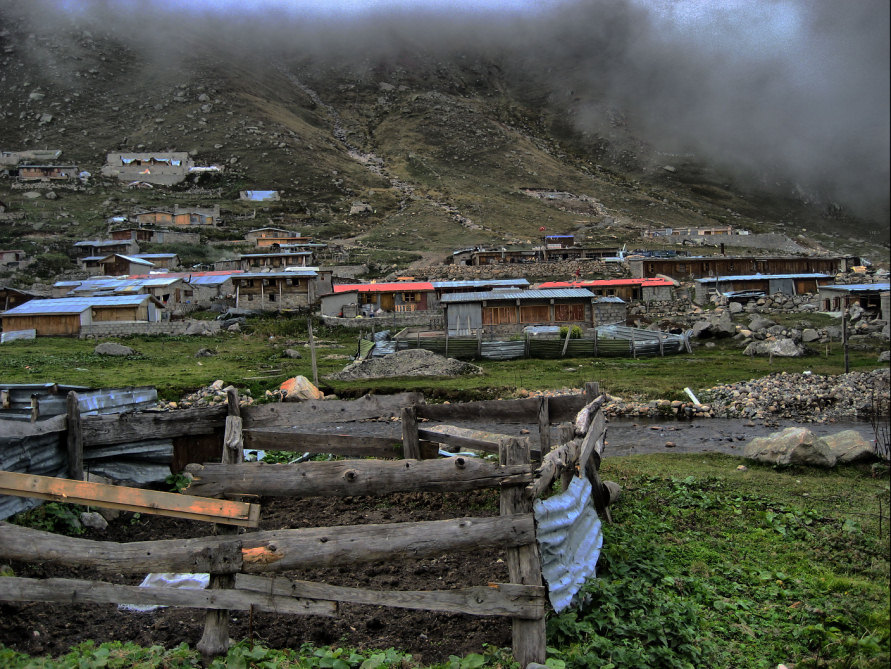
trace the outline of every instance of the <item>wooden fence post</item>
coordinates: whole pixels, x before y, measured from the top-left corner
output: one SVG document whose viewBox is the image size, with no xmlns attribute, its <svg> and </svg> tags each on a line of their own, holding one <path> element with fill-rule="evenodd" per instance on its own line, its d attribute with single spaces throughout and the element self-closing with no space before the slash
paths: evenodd
<svg viewBox="0 0 891 669">
<path fill-rule="evenodd" d="M 601 395 L 600 387 L 599 386 L 599 382 L 592 381 L 590 382 L 586 382 L 584 390 L 585 394 L 585 403 L 588 404 L 594 400 Z"/>
<path fill-rule="evenodd" d="M 561 358 L 565 357 L 567 351 L 570 338 L 572 331 L 572 325 L 567 326 L 567 334 L 563 346 L 561 353 Z"/>
<path fill-rule="evenodd" d="M 30 402 L 31 409 L 30 420 L 31 423 L 35 423 L 39 417 L 39 396 L 35 393 L 31 395 Z"/>
<path fill-rule="evenodd" d="M 534 619 L 512 618 L 512 654 L 522 668 L 532 662 L 544 663 L 546 656 L 546 640 L 545 617 Z M 507 561 L 511 583 L 530 585 L 542 585 L 541 566 L 537 543 L 528 544 L 507 550 Z M 525 485 L 503 486 L 500 499 L 500 514 L 505 515 L 531 512 L 533 501 L 526 491 Z M 530 463 L 528 441 L 524 443 L 514 437 L 501 442 L 499 450 L 500 465 L 526 464 Z"/>
<path fill-rule="evenodd" d="M 574 425 L 571 423 L 563 423 L 558 426 L 558 443 L 565 444 L 573 440 L 574 436 Z M 575 474 L 575 472 L 570 468 L 565 468 L 561 475 L 561 490 L 567 490 Z"/>
<path fill-rule="evenodd" d="M 84 480 L 83 463 L 83 437 L 80 412 L 77 393 L 71 390 L 67 396 L 67 442 L 68 464 L 68 475 L 70 479 L 79 480 Z"/>
<path fill-rule="evenodd" d="M 549 452 L 551 447 L 550 430 L 549 405 L 549 398 L 541 395 L 538 414 L 539 436 L 540 451 L 542 459 Z"/>
<path fill-rule="evenodd" d="M 316 354 L 313 332 L 311 321 L 311 317 L 307 316 L 308 335 L 310 347 L 312 372 L 313 376 L 313 382 L 315 386 L 318 386 L 318 374 Z"/>
<path fill-rule="evenodd" d="M 403 459 L 421 459 L 420 451 L 417 418 L 417 412 L 415 406 L 402 407 L 401 415 L 403 444 Z"/>
<path fill-rule="evenodd" d="M 204 633 L 196 646 L 207 665 L 213 658 L 227 653 L 229 646 L 229 611 L 225 609 L 206 610 Z M 236 464 L 244 461 L 243 446 L 242 419 L 240 413 L 238 390 L 230 387 L 227 391 L 228 415 L 226 420 L 221 463 L 226 464 Z M 232 588 L 235 584 L 234 574 L 211 573 L 208 589 L 217 589 Z M 216 525 L 215 528 L 219 534 L 236 534 L 239 528 L 232 526 Z"/>
</svg>

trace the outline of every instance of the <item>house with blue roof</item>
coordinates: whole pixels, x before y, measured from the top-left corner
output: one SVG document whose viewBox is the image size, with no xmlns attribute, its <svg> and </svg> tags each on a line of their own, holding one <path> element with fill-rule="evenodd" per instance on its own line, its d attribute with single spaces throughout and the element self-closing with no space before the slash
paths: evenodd
<svg viewBox="0 0 891 669">
<path fill-rule="evenodd" d="M 882 320 L 888 320 L 890 316 L 888 306 L 889 281 L 878 283 L 866 283 L 841 285 L 837 284 L 828 284 L 820 287 L 819 294 L 821 309 L 828 312 L 839 312 L 856 304 L 865 311 L 877 315 L 881 315 Z"/>
<path fill-rule="evenodd" d="M 0 314 L 4 333 L 26 330 L 35 330 L 37 336 L 78 336 L 83 327 L 102 322 L 135 322 L 148 323 L 163 320 L 164 305 L 151 295 L 125 295 L 123 296 L 102 296 L 63 298 L 35 299 Z"/>
</svg>

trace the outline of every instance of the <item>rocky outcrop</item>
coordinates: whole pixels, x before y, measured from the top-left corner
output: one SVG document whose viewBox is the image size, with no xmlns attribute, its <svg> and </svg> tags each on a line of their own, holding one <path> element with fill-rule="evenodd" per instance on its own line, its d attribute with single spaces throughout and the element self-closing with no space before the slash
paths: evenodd
<svg viewBox="0 0 891 669">
<path fill-rule="evenodd" d="M 866 441 L 853 429 L 817 438 L 809 429 L 802 427 L 790 427 L 778 432 L 753 439 L 745 446 L 744 457 L 760 462 L 777 465 L 800 465 L 830 468 L 838 464 L 847 464 L 872 461 L 876 459 L 876 455 L 870 443 Z"/>
<path fill-rule="evenodd" d="M 804 347 L 798 344 L 791 338 L 782 337 L 778 339 L 753 342 L 747 345 L 742 354 L 752 356 L 797 357 L 802 357 L 806 351 Z"/>
</svg>

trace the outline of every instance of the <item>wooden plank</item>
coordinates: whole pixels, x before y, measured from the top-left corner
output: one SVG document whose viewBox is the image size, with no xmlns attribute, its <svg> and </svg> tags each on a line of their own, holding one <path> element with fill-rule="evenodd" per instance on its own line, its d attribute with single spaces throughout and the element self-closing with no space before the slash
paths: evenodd
<svg viewBox="0 0 891 669">
<path fill-rule="evenodd" d="M 81 414 L 78 402 L 78 397 L 76 391 L 70 391 L 67 396 L 67 440 L 68 474 L 71 479 L 78 480 L 84 480 L 83 459 L 83 437 L 81 425 Z"/>
<path fill-rule="evenodd" d="M 374 437 L 338 434 L 321 434 L 302 431 L 300 427 L 292 428 L 251 429 L 243 431 L 245 448 L 259 450 L 278 450 L 299 452 L 326 453 L 350 457 L 402 458 L 402 446 L 398 437 Z"/>
<path fill-rule="evenodd" d="M 189 465 L 185 471 L 194 477 L 186 492 L 207 497 L 238 494 L 248 495 L 308 497 L 313 496 L 339 496 L 384 495 L 396 492 L 425 491 L 463 491 L 499 486 L 505 483 L 529 483 L 532 479 L 532 465 L 503 466 L 473 458 L 457 456 L 443 459 L 386 461 L 358 460 L 283 464 L 245 463 L 234 465 L 226 465 L 213 463 Z"/>
<path fill-rule="evenodd" d="M 259 505 L 246 503 L 184 496 L 179 494 L 119 486 L 10 472 L 0 471 L 0 494 L 6 494 L 137 512 L 251 527 L 256 527 L 259 522 Z"/>
<path fill-rule="evenodd" d="M 530 424 L 534 422 L 538 409 L 538 398 L 525 398 L 509 400 L 488 400 L 472 402 L 447 404 L 423 405 L 418 407 L 418 417 L 438 422 L 444 422 L 466 420 L 483 420 L 493 423 L 511 423 Z"/>
<path fill-rule="evenodd" d="M 538 618 L 533 620 L 516 617 L 512 618 L 512 652 L 515 659 L 523 668 L 533 662 L 544 663 L 546 655 L 546 641 L 545 618 L 543 614 Z M 542 586 L 541 566 L 537 544 L 530 544 L 507 549 L 506 558 L 511 582 L 516 584 Z M 532 499 L 523 486 L 504 486 L 502 490 L 500 500 L 500 513 L 504 516 L 529 512 L 532 508 Z M 530 460 L 528 445 L 523 445 L 515 438 L 503 444 L 499 457 L 502 465 L 529 464 Z"/>
<path fill-rule="evenodd" d="M 583 409 L 579 411 L 574 421 L 575 432 L 576 436 L 582 437 L 588 433 L 590 423 L 594 416 L 599 412 L 603 402 L 603 397 L 600 397 L 585 405 Z"/>
<path fill-rule="evenodd" d="M 380 606 L 485 616 L 506 616 L 522 618 L 539 618 L 545 614 L 545 588 L 540 586 L 530 586 L 494 583 L 488 585 L 437 591 L 379 591 L 330 585 L 322 583 L 293 580 L 281 577 L 271 578 L 253 575 L 237 574 L 235 588 L 275 595 Z"/>
<path fill-rule="evenodd" d="M 544 494 L 551 486 L 556 478 L 564 473 L 569 472 L 570 477 L 575 475 L 575 468 L 578 457 L 580 440 L 574 439 L 558 446 L 547 454 L 542 460 L 542 464 L 535 473 L 535 479 L 530 491 L 532 497 L 537 498 Z"/>
<path fill-rule="evenodd" d="M 211 434 L 223 427 L 227 411 L 225 406 L 211 408 L 188 409 L 165 412 L 153 411 L 82 417 L 83 440 L 86 446 L 108 445 L 143 440 L 148 434 L 154 439 L 164 439 L 182 436 Z"/>
<path fill-rule="evenodd" d="M 420 448 L 419 441 L 418 426 L 415 407 L 403 407 L 401 414 L 402 435 L 403 447 L 403 458 L 407 460 L 412 459 L 420 459 Z"/>
<path fill-rule="evenodd" d="M 405 558 L 420 558 L 452 551 L 512 547 L 535 542 L 534 520 L 531 512 L 497 517 L 476 517 L 434 521 L 265 531 L 239 535 L 242 562 L 237 571 L 255 573 L 359 564 Z M 224 544 L 233 541 L 232 537 L 210 537 L 125 543 L 101 542 L 62 536 L 0 522 L 0 557 L 31 562 L 48 561 L 69 566 L 89 566 L 98 570 L 122 573 L 200 571 L 193 565 L 205 561 Z"/>
<path fill-rule="evenodd" d="M 599 469 L 604 444 L 605 430 L 605 420 L 601 411 L 597 411 L 590 424 L 587 432 L 581 445 L 578 463 L 579 471 L 584 471 L 589 461 L 592 461 L 594 468 Z"/>
<path fill-rule="evenodd" d="M 424 400 L 423 394 L 419 392 L 407 392 L 391 395 L 367 395 L 355 400 L 310 400 L 299 402 L 284 402 L 245 407 L 241 410 L 245 429 L 260 428 L 283 427 L 323 423 L 340 423 L 371 419 L 399 417 L 403 407 L 423 404 Z"/>
<path fill-rule="evenodd" d="M 538 414 L 539 441 L 540 451 L 542 457 L 549 451 L 551 446 L 549 408 L 549 400 L 547 396 L 541 396 Z"/>
<path fill-rule="evenodd" d="M 37 601 L 71 604 L 113 604 L 157 605 L 218 610 L 260 611 L 285 614 L 335 616 L 337 607 L 333 601 L 320 601 L 289 596 L 285 597 L 251 590 L 216 590 L 130 586 L 86 580 L 57 578 L 41 579 L 16 577 L 12 578 L 0 578 L 0 601 L 26 602 Z"/>
<path fill-rule="evenodd" d="M 498 453 L 500 444 L 511 437 L 507 435 L 447 425 L 433 425 L 417 429 L 420 437 L 427 440 L 456 447 L 460 449 L 470 449 L 493 453 Z"/>
</svg>

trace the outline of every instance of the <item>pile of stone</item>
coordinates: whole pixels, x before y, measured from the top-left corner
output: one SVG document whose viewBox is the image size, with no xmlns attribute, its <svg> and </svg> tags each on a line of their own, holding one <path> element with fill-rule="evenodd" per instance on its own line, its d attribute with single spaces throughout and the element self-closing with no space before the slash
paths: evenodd
<svg viewBox="0 0 891 669">
<path fill-rule="evenodd" d="M 834 422 L 838 420 L 861 419 L 891 415 L 889 396 L 889 368 L 864 372 L 853 372 L 836 376 L 822 376 L 805 372 L 800 374 L 784 372 L 745 382 L 714 387 L 700 394 L 700 398 L 708 400 L 713 415 L 731 418 L 789 418 L 806 422 Z"/>
<path fill-rule="evenodd" d="M 378 358 L 372 358 L 352 363 L 343 370 L 327 377 L 336 380 L 346 380 L 384 378 L 407 376 L 458 376 L 468 374 L 482 374 L 480 367 L 451 358 L 444 357 L 423 349 L 409 349 Z"/>
<path fill-rule="evenodd" d="M 184 397 L 178 402 L 159 402 L 158 409 L 170 410 L 203 407 L 209 407 L 221 405 L 227 403 L 227 391 L 230 386 L 226 386 L 223 380 L 216 380 L 211 384 Z M 239 406 L 248 406 L 254 403 L 250 389 L 239 389 Z"/>
</svg>

